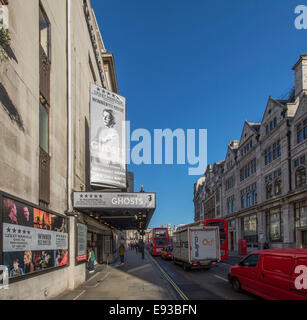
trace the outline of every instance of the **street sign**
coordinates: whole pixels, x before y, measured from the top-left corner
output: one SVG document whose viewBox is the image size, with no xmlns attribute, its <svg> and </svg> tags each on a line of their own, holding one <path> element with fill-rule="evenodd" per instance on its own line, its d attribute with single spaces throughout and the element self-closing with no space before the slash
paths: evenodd
<svg viewBox="0 0 307 320">
<path fill-rule="evenodd" d="M 73 197 L 73 204 L 75 209 L 117 209 L 155 209 L 156 205 L 156 193 L 130 193 L 92 192 L 74 192 Z"/>
</svg>

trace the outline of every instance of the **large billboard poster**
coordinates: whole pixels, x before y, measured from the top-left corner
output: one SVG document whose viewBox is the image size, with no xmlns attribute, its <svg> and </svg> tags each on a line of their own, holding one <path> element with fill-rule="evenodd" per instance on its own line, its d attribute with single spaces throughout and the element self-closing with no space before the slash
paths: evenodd
<svg viewBox="0 0 307 320">
<path fill-rule="evenodd" d="M 126 130 L 125 126 L 126 114 L 126 103 L 125 98 L 94 84 L 91 84 L 90 92 L 91 94 L 91 109 L 90 142 L 90 157 L 91 161 L 90 176 L 90 181 L 92 185 L 120 188 L 126 188 Z"/>
<path fill-rule="evenodd" d="M 67 220 L 59 215 L 52 214 L 47 211 L 41 210 L 3 196 L 2 207 L 2 222 L 3 265 L 7 266 L 10 278 L 16 277 L 50 268 L 66 265 L 68 264 L 68 243 Z"/>
</svg>

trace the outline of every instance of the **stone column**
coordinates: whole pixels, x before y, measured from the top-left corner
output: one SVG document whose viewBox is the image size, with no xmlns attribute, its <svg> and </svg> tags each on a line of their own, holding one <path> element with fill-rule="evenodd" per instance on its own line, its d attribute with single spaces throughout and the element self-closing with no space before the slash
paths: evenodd
<svg viewBox="0 0 307 320">
<path fill-rule="evenodd" d="M 69 258 L 68 277 L 68 288 L 72 290 L 73 289 L 75 288 L 75 280 L 74 276 L 75 266 L 75 218 L 73 217 L 69 217 Z"/>
<path fill-rule="evenodd" d="M 242 234 L 241 219 L 242 218 L 238 217 L 236 219 L 236 234 L 235 249 L 238 253 L 239 249 L 238 244 L 239 239 L 243 238 L 242 237 Z"/>
<path fill-rule="evenodd" d="M 258 245 L 260 250 L 263 250 L 264 243 L 266 240 L 266 230 L 265 212 L 263 211 L 261 211 L 257 213 L 257 219 L 258 227 L 257 225 L 258 235 Z"/>
<path fill-rule="evenodd" d="M 282 211 L 283 227 L 284 247 L 291 247 L 294 245 L 295 241 L 295 237 L 294 232 L 295 228 L 294 209 L 294 208 L 293 204 L 291 204 L 287 203 L 282 206 L 281 213 Z"/>
</svg>

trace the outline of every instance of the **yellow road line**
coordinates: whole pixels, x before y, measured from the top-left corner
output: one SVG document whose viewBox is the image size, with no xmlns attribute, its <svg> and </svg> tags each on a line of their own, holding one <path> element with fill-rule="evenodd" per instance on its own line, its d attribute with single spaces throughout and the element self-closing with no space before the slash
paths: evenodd
<svg viewBox="0 0 307 320">
<path fill-rule="evenodd" d="M 154 258 L 148 253 L 147 254 L 150 258 L 156 265 L 159 269 L 162 274 L 166 279 L 173 287 L 183 300 L 189 300 L 188 298 L 181 290 L 171 278 L 164 270 Z"/>
</svg>

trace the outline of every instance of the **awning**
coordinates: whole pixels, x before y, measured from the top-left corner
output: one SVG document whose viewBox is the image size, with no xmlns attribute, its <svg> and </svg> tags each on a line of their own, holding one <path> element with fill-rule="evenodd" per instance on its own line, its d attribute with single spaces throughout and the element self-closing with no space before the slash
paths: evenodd
<svg viewBox="0 0 307 320">
<path fill-rule="evenodd" d="M 141 192 L 137 193 L 109 192 L 73 192 L 73 208 L 94 218 L 101 223 L 112 226 L 121 230 L 143 230 L 147 228 L 149 224 L 156 207 L 156 194 L 154 193 Z"/>
</svg>

